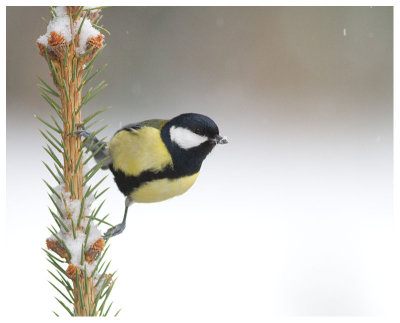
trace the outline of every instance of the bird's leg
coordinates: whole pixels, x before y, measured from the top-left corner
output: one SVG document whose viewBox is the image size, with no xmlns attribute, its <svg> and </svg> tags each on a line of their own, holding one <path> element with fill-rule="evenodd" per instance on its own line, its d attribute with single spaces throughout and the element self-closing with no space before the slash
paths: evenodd
<svg viewBox="0 0 400 323">
<path fill-rule="evenodd" d="M 111 228 L 105 233 L 103 237 L 105 240 L 115 236 L 122 233 L 124 230 L 126 226 L 126 220 L 127 216 L 128 208 L 132 203 L 128 196 L 125 201 L 125 208 L 123 220 L 120 224 Z"/>
<path fill-rule="evenodd" d="M 93 134 L 89 132 L 84 128 L 83 124 L 77 124 L 83 129 L 79 130 L 75 130 L 74 133 L 79 135 L 85 138 L 84 146 L 93 153 L 95 159 L 98 164 L 101 163 L 102 165 L 101 169 L 106 169 L 110 166 L 111 162 L 111 157 L 107 148 L 106 142 L 98 140 Z"/>
</svg>

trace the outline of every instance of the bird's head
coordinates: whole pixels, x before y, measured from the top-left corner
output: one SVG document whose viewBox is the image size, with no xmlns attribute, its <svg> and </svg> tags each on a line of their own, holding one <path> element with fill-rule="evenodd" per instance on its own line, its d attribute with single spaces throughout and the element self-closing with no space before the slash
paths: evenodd
<svg viewBox="0 0 400 323">
<path fill-rule="evenodd" d="M 228 143 L 227 139 L 219 134 L 219 129 L 215 122 L 207 116 L 194 113 L 185 113 L 174 118 L 165 124 L 162 131 L 162 136 L 175 160 L 184 156 L 191 157 L 191 160 L 195 159 L 201 163 L 205 158 L 217 144 L 224 144 Z"/>
<path fill-rule="evenodd" d="M 180 148 L 185 150 L 194 149 L 201 146 L 207 146 L 213 148 L 217 144 L 224 144 L 228 143 L 227 139 L 219 134 L 219 130 L 218 127 L 214 121 L 208 117 L 204 115 L 192 113 L 185 113 L 187 114 L 182 114 L 170 120 L 169 125 L 170 125 L 169 132 L 171 142 Z"/>
</svg>

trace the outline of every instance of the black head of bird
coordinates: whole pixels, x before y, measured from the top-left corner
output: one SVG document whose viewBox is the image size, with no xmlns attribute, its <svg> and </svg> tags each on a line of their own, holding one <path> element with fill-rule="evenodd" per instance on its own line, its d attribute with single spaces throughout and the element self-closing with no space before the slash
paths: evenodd
<svg viewBox="0 0 400 323">
<path fill-rule="evenodd" d="M 217 144 L 223 144 L 227 143 L 227 139 L 219 135 L 219 131 L 218 127 L 213 120 L 206 116 L 193 113 L 186 113 L 178 116 L 172 119 L 163 126 L 161 130 L 161 137 L 171 155 L 175 170 L 181 173 L 181 175 L 188 174 L 192 174 L 199 171 L 202 163 L 207 156 Z"/>
</svg>

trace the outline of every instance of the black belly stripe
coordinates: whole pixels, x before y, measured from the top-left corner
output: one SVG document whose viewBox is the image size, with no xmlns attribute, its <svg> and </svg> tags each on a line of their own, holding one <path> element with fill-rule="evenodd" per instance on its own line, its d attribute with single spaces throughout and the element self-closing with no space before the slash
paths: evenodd
<svg viewBox="0 0 400 323">
<path fill-rule="evenodd" d="M 171 166 L 166 167 L 165 169 L 160 172 L 146 171 L 142 172 L 139 176 L 126 175 L 120 170 L 115 170 L 111 164 L 110 169 L 114 176 L 114 179 L 120 191 L 126 196 L 130 194 L 138 188 L 144 183 L 160 179 L 164 179 L 166 178 L 173 179 L 194 174 L 198 171 L 195 171 L 191 174 L 181 174 L 173 170 Z"/>
</svg>

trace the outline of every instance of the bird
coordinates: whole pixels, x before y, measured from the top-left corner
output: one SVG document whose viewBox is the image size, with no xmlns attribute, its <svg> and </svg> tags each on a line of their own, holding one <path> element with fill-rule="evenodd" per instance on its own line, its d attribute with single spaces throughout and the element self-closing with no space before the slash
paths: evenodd
<svg viewBox="0 0 400 323">
<path fill-rule="evenodd" d="M 109 169 L 112 173 L 118 189 L 125 197 L 125 207 L 123 219 L 121 223 L 110 228 L 104 235 L 105 239 L 121 234 L 126 227 L 126 220 L 129 207 L 135 203 L 149 203 L 160 202 L 185 193 L 195 182 L 199 174 L 203 161 L 216 145 L 229 143 L 227 138 L 219 134 L 219 128 L 212 119 L 204 115 L 196 113 L 183 113 L 169 120 L 161 119 L 153 119 L 127 125 L 118 130 L 113 136 L 108 143 L 97 139 L 94 135 L 86 130 L 83 124 L 79 124 L 75 133 L 83 137 L 84 145 L 94 156 L 95 161 L 104 169 Z"/>
</svg>

